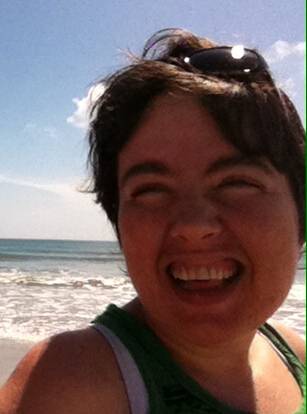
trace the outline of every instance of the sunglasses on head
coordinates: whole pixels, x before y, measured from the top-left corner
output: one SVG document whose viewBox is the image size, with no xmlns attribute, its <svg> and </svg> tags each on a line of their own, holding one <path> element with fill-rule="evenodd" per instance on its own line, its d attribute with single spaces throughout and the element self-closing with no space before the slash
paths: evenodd
<svg viewBox="0 0 307 414">
<path fill-rule="evenodd" d="M 205 74 L 210 74 L 236 76 L 246 76 L 264 71 L 269 71 L 269 68 L 264 58 L 254 50 L 246 48 L 240 45 L 235 46 L 222 46 L 200 49 L 193 51 L 187 52 L 186 56 L 180 57 L 184 62 Z M 143 57 L 149 59 L 168 62 L 167 51 L 168 41 L 172 41 L 172 39 L 181 38 L 184 34 L 195 35 L 185 30 L 173 28 L 160 30 L 147 41 L 144 48 Z"/>
<path fill-rule="evenodd" d="M 245 48 L 240 45 L 236 46 L 227 46 L 215 47 L 207 49 L 201 49 L 194 52 L 183 58 L 183 61 L 205 74 L 217 74 L 240 75 L 247 75 L 266 70 L 268 70 L 268 65 L 262 56 L 253 50 Z"/>
</svg>

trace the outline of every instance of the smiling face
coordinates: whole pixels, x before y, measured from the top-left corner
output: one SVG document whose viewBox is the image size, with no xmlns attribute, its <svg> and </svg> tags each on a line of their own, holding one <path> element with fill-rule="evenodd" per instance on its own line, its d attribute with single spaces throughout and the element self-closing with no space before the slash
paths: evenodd
<svg viewBox="0 0 307 414">
<path fill-rule="evenodd" d="M 166 95 L 158 97 L 119 156 L 119 211 L 118 222 L 122 247 L 126 260 L 128 271 L 144 309 L 147 320 L 160 335 L 170 332 L 214 342 L 238 333 L 247 332 L 258 327 L 281 305 L 291 286 L 299 254 L 297 212 L 286 178 L 278 172 L 264 159 L 248 159 L 224 139 L 212 117 L 194 98 L 187 96 L 171 97 Z"/>
</svg>

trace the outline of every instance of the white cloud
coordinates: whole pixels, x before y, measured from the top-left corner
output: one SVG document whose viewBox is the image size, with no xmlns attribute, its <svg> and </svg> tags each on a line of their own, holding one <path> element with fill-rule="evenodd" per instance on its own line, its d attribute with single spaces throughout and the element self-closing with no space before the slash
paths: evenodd
<svg viewBox="0 0 307 414">
<path fill-rule="evenodd" d="M 278 86 L 284 90 L 290 97 L 297 109 L 302 119 L 304 119 L 304 69 L 306 45 L 304 41 L 291 43 L 283 40 L 278 40 L 269 47 L 263 54 L 270 66 L 274 78 Z"/>
<path fill-rule="evenodd" d="M 287 95 L 293 99 L 297 94 L 296 85 L 294 79 L 290 77 L 291 78 L 288 78 L 279 82 L 278 85 L 279 87 L 287 93 Z"/>
<path fill-rule="evenodd" d="M 76 110 L 72 115 L 67 118 L 67 122 L 78 128 L 85 129 L 88 127 L 89 119 L 89 112 L 93 104 L 103 93 L 105 89 L 104 85 L 101 83 L 90 88 L 86 96 L 82 98 L 73 98 L 73 102 L 76 106 Z"/>
<path fill-rule="evenodd" d="M 291 43 L 281 40 L 277 40 L 264 54 L 264 55 L 269 64 L 279 62 L 291 56 L 304 57 L 306 49 L 306 43 L 304 42 Z"/>
</svg>

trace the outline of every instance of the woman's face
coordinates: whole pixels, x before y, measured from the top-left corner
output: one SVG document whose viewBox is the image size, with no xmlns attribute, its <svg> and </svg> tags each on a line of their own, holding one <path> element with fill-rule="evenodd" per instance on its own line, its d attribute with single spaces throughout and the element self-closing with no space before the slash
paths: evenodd
<svg viewBox="0 0 307 414">
<path fill-rule="evenodd" d="M 181 95 L 176 97 L 166 96 L 158 97 L 119 156 L 119 232 L 129 274 L 137 291 L 148 321 L 158 333 L 177 332 L 215 342 L 235 333 L 246 332 L 259 326 L 281 305 L 291 287 L 299 254 L 297 211 L 286 178 L 275 170 L 266 159 L 248 159 L 224 139 L 216 123 L 207 111 L 193 97 Z"/>
</svg>

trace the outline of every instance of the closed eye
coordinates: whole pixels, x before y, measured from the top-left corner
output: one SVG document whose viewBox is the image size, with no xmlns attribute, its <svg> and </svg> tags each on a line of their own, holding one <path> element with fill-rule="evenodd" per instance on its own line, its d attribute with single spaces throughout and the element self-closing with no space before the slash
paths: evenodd
<svg viewBox="0 0 307 414">
<path fill-rule="evenodd" d="M 263 189 L 263 185 L 260 183 L 256 181 L 250 180 L 252 179 L 238 178 L 228 178 L 224 180 L 218 185 L 218 187 L 223 189 L 223 188 L 227 189 L 228 188 L 236 188 L 241 189 L 239 188 L 256 189 Z"/>
<path fill-rule="evenodd" d="M 154 185 L 145 185 L 147 186 L 142 186 L 134 190 L 131 195 L 134 198 L 145 196 L 151 196 L 163 194 L 169 191 L 168 190 L 166 187 Z"/>
</svg>

